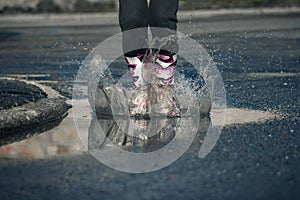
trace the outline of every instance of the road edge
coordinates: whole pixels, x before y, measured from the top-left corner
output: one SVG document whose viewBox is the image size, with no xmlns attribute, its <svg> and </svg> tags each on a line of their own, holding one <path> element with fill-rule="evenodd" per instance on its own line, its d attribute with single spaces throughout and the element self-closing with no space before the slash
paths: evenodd
<svg viewBox="0 0 300 200">
<path fill-rule="evenodd" d="M 5 15 L 0 15 L 0 28 L 13 27 L 34 27 L 57 26 L 79 26 L 86 25 L 84 26 L 101 25 L 118 25 L 118 12 L 111 12 L 109 13 L 93 13 L 71 14 L 27 14 Z M 179 21 L 183 20 L 197 19 L 221 16 L 240 15 L 279 15 L 296 14 L 300 14 L 300 7 L 288 7 L 284 8 L 277 7 L 273 8 L 251 8 L 243 9 L 239 8 L 235 9 L 226 9 L 204 10 L 178 11 L 178 17 Z"/>
</svg>

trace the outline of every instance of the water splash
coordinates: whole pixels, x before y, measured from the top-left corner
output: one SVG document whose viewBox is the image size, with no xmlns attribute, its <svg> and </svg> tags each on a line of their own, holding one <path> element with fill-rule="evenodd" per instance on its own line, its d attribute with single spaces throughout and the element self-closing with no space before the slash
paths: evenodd
<svg viewBox="0 0 300 200">
<path fill-rule="evenodd" d="M 170 164 L 179 158 L 189 147 L 193 141 L 198 131 L 201 111 L 204 105 L 211 105 L 214 112 L 218 108 L 219 123 L 212 122 L 208 129 L 205 139 L 200 149 L 199 156 L 204 157 L 210 152 L 216 143 L 221 133 L 224 114 L 224 110 L 220 109 L 226 105 L 224 86 L 220 75 L 213 61 L 205 49 L 194 40 L 183 34 L 179 33 L 175 33 L 167 37 L 154 38 L 149 43 L 149 51 L 153 51 L 154 57 L 159 50 L 174 51 L 173 47 L 178 47 L 177 55 L 181 57 L 181 69 L 179 66 L 175 75 L 177 80 L 175 90 L 179 103 L 183 108 L 180 125 L 177 132 L 172 140 L 165 146 L 155 151 L 142 154 L 122 150 L 112 142 L 105 149 L 97 149 L 91 153 L 97 159 L 107 165 L 115 169 L 128 172 L 136 173 L 153 171 L 164 167 Z M 130 87 L 127 87 L 132 80 L 125 63 L 115 66 L 118 59 L 123 55 L 121 37 L 121 33 L 104 41 L 91 52 L 85 61 L 88 64 L 83 65 L 78 73 L 77 77 L 85 80 L 89 90 L 89 101 L 95 105 L 91 105 L 91 110 L 94 120 L 96 116 L 96 105 L 110 109 L 110 113 L 121 131 L 127 136 L 133 135 L 133 138 L 145 138 L 150 135 L 143 135 L 139 130 L 137 135 L 129 127 L 127 123 L 131 121 L 128 112 L 128 102 L 131 92 Z M 104 137 L 108 136 L 107 128 L 103 127 L 99 121 L 104 119 L 98 118 L 92 126 L 88 124 L 84 127 L 84 123 L 91 123 L 91 119 L 82 119 L 76 114 L 88 109 L 90 109 L 79 104 L 74 104 L 75 123 L 78 128 L 79 135 L 88 150 L 88 134 L 91 133 L 99 134 Z M 124 138 L 123 134 L 116 142 L 121 142 Z M 151 64 L 150 71 L 145 71 L 145 75 L 151 73 Z M 130 30 L 129 33 L 136 34 L 134 30 Z M 133 46 L 129 51 L 138 49 Z M 121 76 L 114 76 L 117 71 Z M 159 129 L 163 131 L 163 127 L 155 127 Z M 75 98 L 81 95 L 74 94 Z M 158 30 L 156 33 L 165 31 Z M 74 85 L 75 89 L 79 85 Z M 151 77 L 148 81 L 152 81 Z M 156 132 L 152 130 L 151 133 Z"/>
</svg>

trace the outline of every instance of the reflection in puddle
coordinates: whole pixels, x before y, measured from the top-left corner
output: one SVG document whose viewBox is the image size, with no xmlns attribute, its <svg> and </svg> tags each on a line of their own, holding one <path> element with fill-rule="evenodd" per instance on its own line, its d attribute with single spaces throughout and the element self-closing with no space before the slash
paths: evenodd
<svg viewBox="0 0 300 200">
<path fill-rule="evenodd" d="M 197 132 L 205 133 L 211 123 L 210 118 L 206 116 L 201 118 L 193 118 L 189 117 L 183 118 L 162 118 L 140 119 L 136 119 L 132 118 L 128 119 L 121 118 L 117 119 L 112 118 L 110 119 L 93 119 L 89 128 L 88 143 L 88 148 L 91 152 L 103 149 L 113 145 L 117 146 L 129 152 L 142 153 L 152 152 L 162 148 L 172 141 L 178 132 L 181 132 L 183 137 L 189 137 L 191 130 L 189 126 L 198 127 Z M 99 125 L 100 129 L 95 127 Z"/>
<path fill-rule="evenodd" d="M 70 113 L 62 122 L 59 126 L 51 130 L 45 132 L 34 137 L 18 142 L 13 143 L 5 146 L 0 147 L 0 157 L 17 158 L 28 159 L 26 158 L 32 159 L 30 158 L 36 159 L 47 158 L 60 155 L 69 155 L 81 153 L 84 149 L 79 138 L 78 137 L 76 129 L 74 125 L 73 119 L 71 118 L 72 114 Z"/>
</svg>

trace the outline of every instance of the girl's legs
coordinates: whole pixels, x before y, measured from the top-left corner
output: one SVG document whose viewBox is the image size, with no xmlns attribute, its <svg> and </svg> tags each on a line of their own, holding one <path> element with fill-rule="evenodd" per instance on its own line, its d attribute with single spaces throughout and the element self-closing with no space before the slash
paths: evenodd
<svg viewBox="0 0 300 200">
<path fill-rule="evenodd" d="M 123 49 L 126 61 L 130 70 L 131 75 L 132 75 L 135 88 L 139 88 L 135 92 L 131 101 L 132 105 L 130 111 L 131 115 L 144 114 L 147 112 L 147 97 L 148 99 L 147 91 L 144 91 L 142 74 L 143 59 L 146 51 L 147 33 L 148 24 L 151 27 L 159 27 L 164 29 L 152 29 L 151 32 L 153 37 L 163 38 L 173 34 L 177 27 L 177 19 L 176 15 L 178 7 L 178 0 L 151 0 L 148 9 L 147 0 L 119 0 L 119 20 L 120 26 L 123 32 Z M 162 48 L 167 50 L 165 50 L 158 52 L 155 72 L 159 81 L 159 85 L 168 87 L 167 91 L 172 92 L 168 86 L 172 86 L 174 81 L 173 78 L 176 62 L 177 43 L 175 41 L 170 45 Z M 170 96 L 165 101 L 163 107 L 168 107 L 169 113 L 173 113 L 174 109 L 178 111 L 175 100 L 172 96 L 172 94 L 166 94 L 163 96 Z M 144 28 L 137 31 L 133 31 L 128 33 L 123 31 L 125 31 L 137 28 Z M 163 99 L 162 95 L 160 99 Z"/>
<path fill-rule="evenodd" d="M 150 26 L 151 27 L 159 27 L 164 29 L 152 29 L 152 33 L 153 37 L 163 38 L 168 36 L 173 35 L 177 28 L 177 21 L 178 0 L 150 0 L 149 9 L 147 4 L 147 0 L 119 0 L 119 22 L 122 32 L 132 29 L 142 28 Z M 128 33 L 130 34 L 123 33 L 123 48 L 125 55 L 131 57 L 137 55 L 141 49 L 147 47 L 146 43 L 147 41 L 147 28 L 143 29 L 138 29 L 141 30 Z M 177 46 L 175 41 L 169 48 L 168 46 L 168 50 L 173 53 L 177 53 Z M 135 49 L 135 52 L 130 50 Z"/>
</svg>

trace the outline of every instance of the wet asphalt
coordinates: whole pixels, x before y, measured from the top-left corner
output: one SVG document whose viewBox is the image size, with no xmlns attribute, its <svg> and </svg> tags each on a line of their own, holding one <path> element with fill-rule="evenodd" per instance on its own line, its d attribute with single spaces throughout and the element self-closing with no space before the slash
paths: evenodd
<svg viewBox="0 0 300 200">
<path fill-rule="evenodd" d="M 299 130 L 300 68 L 300 15 L 295 15 L 273 16 L 234 16 L 206 18 L 180 22 L 178 30 L 187 33 L 192 33 L 192 37 L 206 48 L 216 63 L 222 75 L 226 90 L 228 106 L 251 109 L 266 110 L 279 114 L 277 118 L 264 122 L 225 126 L 217 144 L 209 155 L 202 159 L 198 159 L 198 151 L 205 135 L 199 134 L 188 151 L 178 160 L 171 165 L 161 170 L 144 174 L 129 174 L 113 170 L 100 163 L 88 154 L 37 160 L 8 159 L 0 158 L 0 199 L 300 199 L 300 134 Z M 88 54 L 91 49 L 105 39 L 119 32 L 118 26 L 114 25 L 98 26 L 21 27 L 9 28 L 0 28 L 0 73 L 2 77 L 11 74 L 46 74 L 50 76 L 30 77 L 39 80 L 44 79 L 48 84 L 70 98 L 70 86 L 82 61 Z"/>
<path fill-rule="evenodd" d="M 42 98 L 46 98 L 47 96 L 41 89 L 35 86 L 25 84 L 19 81 L 13 80 L 0 80 L 1 85 L 0 88 L 1 93 L 0 96 L 0 109 L 7 109 L 20 106 L 26 103 L 27 102 L 35 102 L 40 99 Z"/>
</svg>

